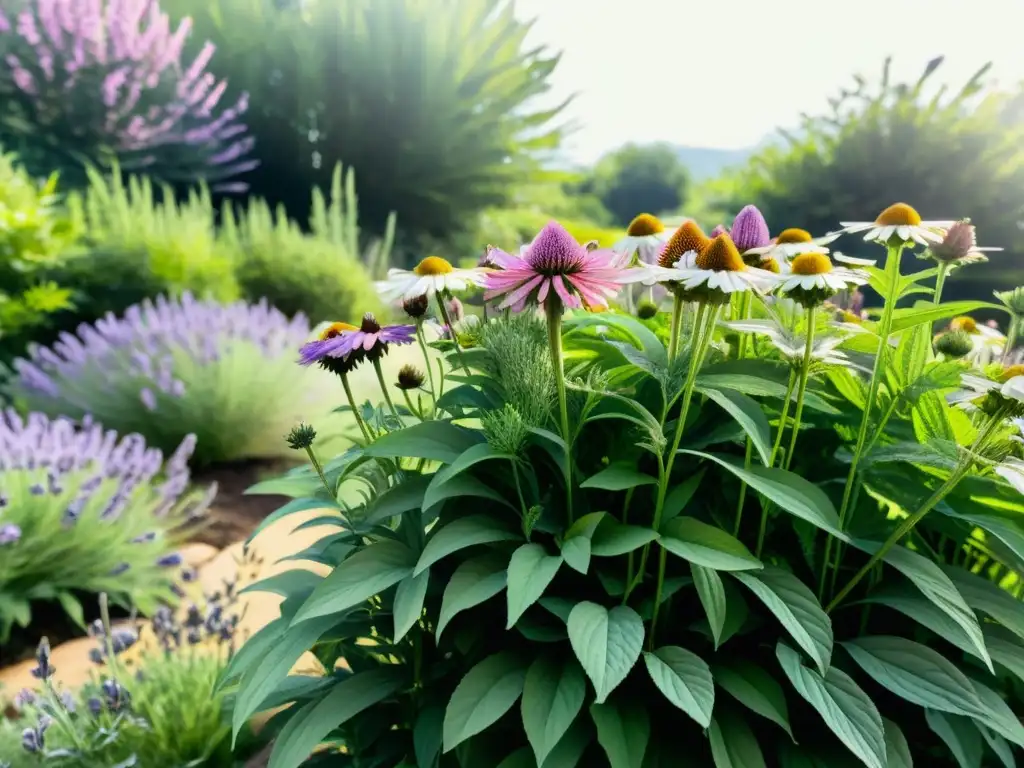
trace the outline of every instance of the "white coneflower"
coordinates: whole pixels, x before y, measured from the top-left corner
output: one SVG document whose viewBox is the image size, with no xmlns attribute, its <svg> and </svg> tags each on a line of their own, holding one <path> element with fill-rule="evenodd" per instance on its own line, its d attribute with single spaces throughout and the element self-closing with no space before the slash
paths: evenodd
<svg viewBox="0 0 1024 768">
<path fill-rule="evenodd" d="M 404 301 L 422 296 L 433 297 L 437 294 L 465 292 L 472 286 L 483 286 L 487 270 L 479 268 L 464 269 L 455 267 L 444 258 L 436 256 L 427 256 L 412 270 L 390 269 L 386 280 L 376 282 L 376 288 L 384 300 L 390 302 L 398 300 Z"/>
<path fill-rule="evenodd" d="M 688 251 L 670 268 L 661 267 L 657 272 L 660 282 L 676 283 L 687 293 L 702 294 L 708 300 L 719 303 L 733 293 L 751 290 L 763 290 L 772 286 L 779 278 L 774 272 L 747 266 L 729 235 L 722 234 L 717 237 L 701 252 Z"/>
<path fill-rule="evenodd" d="M 865 232 L 864 240 L 888 243 L 895 238 L 904 242 L 914 242 L 925 246 L 943 242 L 944 234 L 955 222 L 947 220 L 943 221 L 923 221 L 918 212 L 910 205 L 903 203 L 894 203 L 881 212 L 874 222 L 841 222 L 842 229 L 839 234 Z"/>
<path fill-rule="evenodd" d="M 775 292 L 793 299 L 804 306 L 819 304 L 839 291 L 866 284 L 869 280 L 869 275 L 862 270 L 834 266 L 831 259 L 825 253 L 802 253 L 793 258 L 781 275 L 779 284 Z M 861 266 L 872 266 L 874 261 L 852 258 L 836 253 L 834 257 L 836 261 Z"/>
<path fill-rule="evenodd" d="M 636 254 L 641 262 L 648 264 L 656 264 L 661 251 L 672 234 L 658 218 L 650 214 L 644 213 L 635 217 L 629 225 L 626 235 L 612 246 L 612 250 L 631 257 Z"/>
<path fill-rule="evenodd" d="M 774 259 L 780 262 L 788 260 L 802 253 L 828 253 L 830 249 L 826 246 L 838 238 L 839 234 L 835 233 L 815 238 L 808 231 L 797 228 L 789 228 L 782 231 L 772 243 L 759 247 L 755 247 L 744 251 L 744 255 L 758 255 L 765 259 Z"/>
</svg>

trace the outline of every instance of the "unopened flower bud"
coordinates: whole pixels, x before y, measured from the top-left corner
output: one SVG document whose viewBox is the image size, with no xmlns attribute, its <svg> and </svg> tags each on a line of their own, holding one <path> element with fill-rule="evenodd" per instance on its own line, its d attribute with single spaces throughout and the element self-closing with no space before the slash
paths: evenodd
<svg viewBox="0 0 1024 768">
<path fill-rule="evenodd" d="M 722 234 L 729 234 L 729 230 L 722 224 L 717 224 L 711 232 L 709 236 L 712 240 Z"/>
<path fill-rule="evenodd" d="M 448 302 L 448 311 L 452 322 L 455 323 L 459 322 L 465 318 L 465 311 L 462 302 L 456 297 L 452 297 Z"/>
<path fill-rule="evenodd" d="M 290 448 L 294 450 L 303 450 L 309 448 L 313 443 L 316 438 L 317 434 L 313 427 L 305 423 L 301 423 L 294 427 L 286 437 L 287 442 Z"/>
<path fill-rule="evenodd" d="M 423 385 L 425 379 L 424 374 L 420 369 L 410 364 L 406 364 L 399 370 L 397 384 L 398 389 L 409 390 L 417 389 Z"/>
<path fill-rule="evenodd" d="M 426 314 L 429 304 L 426 294 L 416 297 L 404 300 L 402 306 L 405 313 L 412 318 L 418 318 L 422 317 Z"/>
<path fill-rule="evenodd" d="M 641 319 L 653 319 L 658 313 L 658 305 L 648 300 L 643 300 L 638 304 L 637 311 L 637 316 Z"/>
<path fill-rule="evenodd" d="M 967 220 L 955 222 L 949 229 L 941 242 L 931 245 L 930 250 L 936 260 L 947 263 L 961 261 L 973 250 L 976 244 L 975 229 Z"/>
<path fill-rule="evenodd" d="M 31 674 L 36 678 L 40 680 L 45 680 L 52 676 L 56 669 L 50 664 L 51 651 L 49 642 L 47 638 L 43 637 L 37 648 L 36 655 L 37 666 L 31 670 Z"/>
<path fill-rule="evenodd" d="M 973 343 L 970 334 L 962 330 L 955 330 L 939 334 L 934 341 L 935 350 L 951 358 L 958 359 L 964 357 L 973 350 Z"/>
<path fill-rule="evenodd" d="M 753 205 L 747 205 L 736 216 L 729 233 L 738 250 L 742 253 L 752 248 L 760 248 L 768 245 L 771 240 L 768 226 L 763 216 L 757 207 Z M 712 239 L 718 236 L 713 234 Z"/>
</svg>

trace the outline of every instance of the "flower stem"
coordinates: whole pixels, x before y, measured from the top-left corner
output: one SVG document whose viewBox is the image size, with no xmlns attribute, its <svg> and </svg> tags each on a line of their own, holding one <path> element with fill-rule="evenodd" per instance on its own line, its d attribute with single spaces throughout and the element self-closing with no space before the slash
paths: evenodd
<svg viewBox="0 0 1024 768">
<path fill-rule="evenodd" d="M 425 421 L 424 417 L 420 411 L 420 410 L 415 407 L 412 402 L 408 390 L 402 390 L 402 391 L 407 406 L 411 413 L 421 420 L 421 421 Z"/>
<path fill-rule="evenodd" d="M 733 536 L 738 536 L 741 525 L 742 518 L 748 486 L 744 480 L 740 487 L 734 525 Z M 746 441 L 744 464 L 744 469 L 749 470 L 752 463 L 753 444 L 749 436 Z"/>
<path fill-rule="evenodd" d="M 943 291 L 944 285 L 949 269 L 948 263 L 940 263 L 936 280 L 933 296 L 933 305 L 939 305 L 941 301 L 941 296 Z"/>
<path fill-rule="evenodd" d="M 1019 334 L 1021 319 L 1020 315 L 1012 314 L 1010 320 L 1002 358 L 1004 365 L 1012 353 Z"/>
<path fill-rule="evenodd" d="M 797 400 L 789 446 L 784 462 L 784 468 L 789 469 L 793 458 L 801 424 L 804 401 L 811 363 L 815 329 L 815 307 L 809 306 L 806 315 L 807 327 L 805 348 L 799 378 L 799 384 L 797 390 Z"/>
<path fill-rule="evenodd" d="M 424 335 L 422 319 L 416 321 L 416 334 L 419 346 L 424 359 L 427 374 L 430 387 L 430 391 L 433 404 L 432 407 L 431 416 L 436 408 L 436 403 L 439 396 L 435 386 L 433 370 Z"/>
<path fill-rule="evenodd" d="M 368 427 L 360 414 L 349 383 L 347 374 L 341 374 L 340 378 L 350 407 L 351 408 L 355 419 L 366 442 L 370 443 L 373 439 Z"/>
<path fill-rule="evenodd" d="M 668 351 L 668 358 L 670 362 L 676 358 L 680 340 L 684 302 L 677 293 L 674 297 L 674 301 L 672 314 L 670 339 Z"/>
<path fill-rule="evenodd" d="M 465 361 L 462 350 L 458 341 L 456 330 L 450 318 L 444 297 L 440 293 L 436 293 L 436 299 L 440 313 L 445 324 L 449 331 L 460 365 L 464 370 L 467 376 L 471 374 L 468 366 Z"/>
<path fill-rule="evenodd" d="M 312 446 L 307 446 L 305 450 L 311 463 L 315 470 L 330 498 L 334 497 L 321 464 L 314 452 Z"/>
<path fill-rule="evenodd" d="M 774 467 L 781 447 L 781 443 L 785 432 L 788 415 L 797 378 L 796 369 L 791 369 L 780 417 L 775 440 L 769 458 L 769 467 Z M 766 530 L 768 516 L 773 504 L 767 500 L 763 500 L 757 543 L 755 552 L 759 555 L 763 547 Z"/>
<path fill-rule="evenodd" d="M 373 366 L 380 386 L 385 400 L 392 414 L 401 426 L 402 420 L 393 402 L 389 393 L 387 384 L 384 377 L 379 358 L 373 360 Z"/>
<path fill-rule="evenodd" d="M 562 307 L 560 301 L 548 299 L 545 306 L 547 322 L 549 346 L 556 385 L 559 406 L 561 431 L 566 450 L 566 504 L 567 528 L 572 525 L 574 519 L 572 502 L 573 492 L 571 475 L 572 471 L 572 437 L 569 426 L 568 411 L 561 335 Z"/>
</svg>

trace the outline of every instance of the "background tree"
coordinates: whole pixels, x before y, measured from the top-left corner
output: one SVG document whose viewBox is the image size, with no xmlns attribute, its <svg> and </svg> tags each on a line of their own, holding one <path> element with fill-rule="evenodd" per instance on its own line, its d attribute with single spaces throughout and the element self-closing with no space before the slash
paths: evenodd
<svg viewBox="0 0 1024 768">
<path fill-rule="evenodd" d="M 685 202 L 687 181 L 686 171 L 675 150 L 667 143 L 644 145 L 628 144 L 605 155 L 597 164 L 590 179 L 581 186 L 580 191 L 594 193 L 612 215 L 616 224 L 626 226 L 637 213 L 646 212 L 657 214 L 678 209 Z"/>
<path fill-rule="evenodd" d="M 831 114 L 804 117 L 799 131 L 783 134 L 786 144 L 765 149 L 754 156 L 746 166 L 709 185 L 705 192 L 716 199 L 717 208 L 735 211 L 750 201 L 761 207 L 774 232 L 795 225 L 820 234 L 837 228 L 839 220 L 871 220 L 891 202 L 903 201 L 914 205 L 925 219 L 971 218 L 977 228 L 980 245 L 1003 246 L 1007 252 L 994 254 L 990 263 L 956 272 L 945 293 L 948 298 L 991 298 L 992 289 L 1024 283 L 1019 257 L 1024 251 L 1024 130 L 1020 94 L 985 92 L 983 79 L 990 66 L 985 66 L 950 98 L 944 86 L 926 96 L 926 87 L 942 62 L 942 57 L 931 60 L 915 83 L 898 83 L 890 79 L 890 60 L 886 60 L 880 85 L 872 91 L 862 77 L 831 102 Z M 856 241 L 848 241 L 842 249 L 857 251 Z"/>
</svg>

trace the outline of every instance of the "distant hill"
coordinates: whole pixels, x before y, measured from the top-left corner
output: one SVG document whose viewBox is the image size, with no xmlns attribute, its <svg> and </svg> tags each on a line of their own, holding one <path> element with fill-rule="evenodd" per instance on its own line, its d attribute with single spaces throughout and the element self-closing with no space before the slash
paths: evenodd
<svg viewBox="0 0 1024 768">
<path fill-rule="evenodd" d="M 699 181 L 717 176 L 726 168 L 742 164 L 755 152 L 755 147 L 739 149 L 727 149 L 700 147 L 676 146 L 677 154 L 686 167 L 694 181 Z"/>
</svg>

